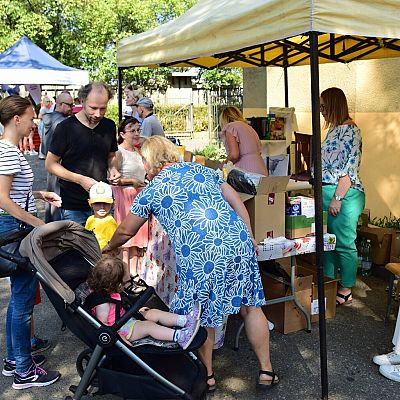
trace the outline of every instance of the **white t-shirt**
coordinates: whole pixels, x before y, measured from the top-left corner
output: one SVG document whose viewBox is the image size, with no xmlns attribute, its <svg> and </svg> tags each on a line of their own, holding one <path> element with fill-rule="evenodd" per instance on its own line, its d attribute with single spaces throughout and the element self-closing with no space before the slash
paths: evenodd
<svg viewBox="0 0 400 400">
<path fill-rule="evenodd" d="M 122 178 L 133 178 L 137 179 L 142 182 L 144 181 L 146 173 L 144 168 L 142 159 L 140 154 L 136 151 L 132 152 L 127 150 L 120 146 L 119 145 L 119 150 L 121 154 L 122 158 L 121 166 L 119 171 Z"/>
<path fill-rule="evenodd" d="M 27 199 L 29 198 L 28 212 L 33 213 L 37 212 L 35 201 L 32 194 L 32 187 L 34 178 L 32 170 L 24 156 L 16 146 L 4 140 L 0 140 L 0 175 L 12 175 L 13 179 L 10 191 L 10 199 L 20 206 L 21 208 L 25 209 Z M 7 213 L 2 209 L 0 208 L 0 214 Z"/>
</svg>

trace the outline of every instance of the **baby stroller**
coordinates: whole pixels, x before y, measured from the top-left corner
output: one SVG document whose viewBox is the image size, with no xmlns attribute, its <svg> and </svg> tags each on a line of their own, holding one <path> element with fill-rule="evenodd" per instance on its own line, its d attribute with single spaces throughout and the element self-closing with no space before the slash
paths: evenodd
<svg viewBox="0 0 400 400">
<path fill-rule="evenodd" d="M 91 314 L 90 309 L 74 291 L 85 282 L 90 269 L 100 257 L 100 249 L 93 234 L 74 222 L 68 221 L 58 221 L 36 228 L 23 239 L 19 249 L 21 257 L 8 255 L 4 251 L 0 251 L 0 256 L 8 259 L 12 257 L 19 267 L 36 274 L 49 299 L 63 322 L 87 347 L 77 358 L 77 369 L 81 379 L 79 385 L 69 388 L 75 393 L 65 399 L 78 400 L 90 390 L 96 389 L 95 395 L 112 394 L 128 399 L 205 399 L 207 390 L 205 367 L 192 351 L 203 345 L 206 338 L 206 330 L 201 328 L 192 343 L 186 351 L 176 347 L 160 347 L 145 341 L 129 345 L 119 337 L 117 330 L 131 317 L 140 318 L 139 309 L 144 306 L 154 307 L 163 304 L 150 286 L 141 292 L 137 290 L 137 285 L 145 285 L 144 282 L 132 282 L 131 288 L 123 296 L 126 313 L 112 326 L 105 326 Z"/>
</svg>

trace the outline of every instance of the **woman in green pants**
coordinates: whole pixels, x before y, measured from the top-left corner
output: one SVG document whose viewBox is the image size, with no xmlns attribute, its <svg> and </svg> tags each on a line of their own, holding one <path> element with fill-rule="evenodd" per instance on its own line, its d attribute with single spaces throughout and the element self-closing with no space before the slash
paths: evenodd
<svg viewBox="0 0 400 400">
<path fill-rule="evenodd" d="M 347 101 L 345 95 L 341 89 L 333 87 L 323 91 L 320 96 L 320 111 L 325 120 L 325 126 L 328 130 L 327 135 L 321 146 L 322 156 L 322 185 L 323 207 L 328 213 L 328 231 L 336 235 L 337 243 L 334 251 L 324 253 L 324 269 L 327 276 L 334 278 L 340 273 L 341 279 L 341 285 L 338 289 L 336 301 L 338 306 L 352 300 L 352 288 L 355 284 L 357 271 L 357 252 L 355 241 L 357 234 L 356 230 L 358 219 L 365 205 L 364 189 L 359 177 L 359 171 L 362 149 L 362 142 L 360 130 L 349 115 Z"/>
</svg>

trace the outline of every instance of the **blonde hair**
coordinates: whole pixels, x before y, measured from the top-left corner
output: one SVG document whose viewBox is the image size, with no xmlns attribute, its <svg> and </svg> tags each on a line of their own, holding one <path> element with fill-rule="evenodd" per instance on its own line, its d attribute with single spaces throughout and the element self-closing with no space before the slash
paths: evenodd
<svg viewBox="0 0 400 400">
<path fill-rule="evenodd" d="M 220 127 L 221 129 L 226 125 L 231 122 L 240 121 L 248 123 L 244 117 L 240 109 L 234 106 L 229 106 L 224 109 L 220 115 L 219 122 Z"/>
<path fill-rule="evenodd" d="M 174 163 L 179 161 L 180 155 L 177 148 L 171 141 L 164 137 L 160 136 L 151 136 L 144 141 L 141 148 L 140 152 L 142 156 L 146 162 L 152 174 L 156 174 L 166 165 L 170 163 Z"/>
<path fill-rule="evenodd" d="M 350 119 L 347 100 L 344 92 L 340 89 L 335 87 L 331 87 L 323 91 L 320 96 L 322 98 L 326 112 L 325 128 L 335 127 L 342 124 L 347 120 Z"/>
</svg>

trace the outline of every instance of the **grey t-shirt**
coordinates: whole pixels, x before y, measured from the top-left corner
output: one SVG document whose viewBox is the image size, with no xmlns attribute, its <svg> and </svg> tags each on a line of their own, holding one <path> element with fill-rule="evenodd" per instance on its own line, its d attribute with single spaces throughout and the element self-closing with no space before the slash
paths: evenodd
<svg viewBox="0 0 400 400">
<path fill-rule="evenodd" d="M 161 136 L 165 136 L 163 128 L 161 124 L 157 118 L 154 114 L 152 114 L 143 119 L 141 127 L 141 136 L 146 137 L 154 136 L 157 135 Z"/>
</svg>

